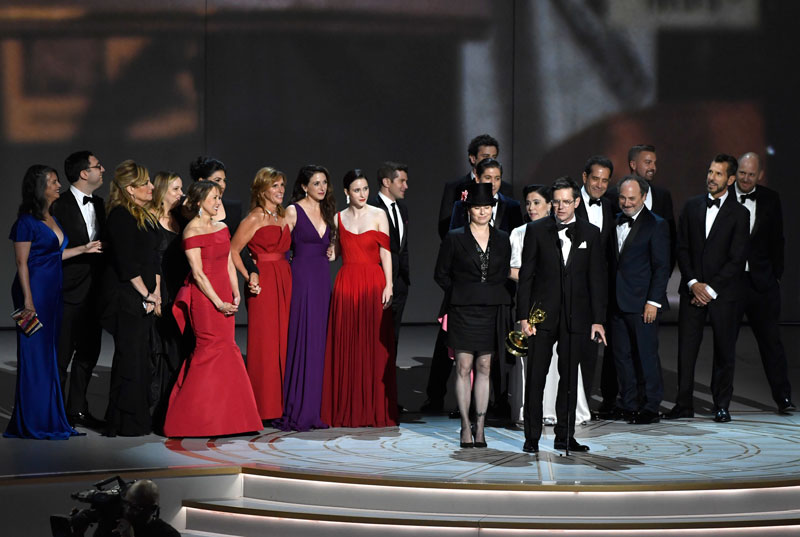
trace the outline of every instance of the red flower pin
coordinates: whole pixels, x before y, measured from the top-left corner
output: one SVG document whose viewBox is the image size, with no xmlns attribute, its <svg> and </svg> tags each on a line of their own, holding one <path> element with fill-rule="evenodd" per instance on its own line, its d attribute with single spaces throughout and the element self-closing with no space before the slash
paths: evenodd
<svg viewBox="0 0 800 537">
<path fill-rule="evenodd" d="M 468 192 L 467 190 L 463 190 L 461 194 L 461 201 L 464 202 L 466 201 L 468 196 Z"/>
</svg>

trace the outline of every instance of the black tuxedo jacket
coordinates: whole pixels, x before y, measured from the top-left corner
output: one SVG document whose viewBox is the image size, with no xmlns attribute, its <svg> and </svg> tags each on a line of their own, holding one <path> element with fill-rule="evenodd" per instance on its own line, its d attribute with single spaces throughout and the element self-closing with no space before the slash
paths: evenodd
<svg viewBox="0 0 800 537">
<path fill-rule="evenodd" d="M 367 202 L 371 205 L 383 209 L 386 213 L 390 228 L 390 245 L 392 261 L 392 269 L 393 281 L 396 282 L 398 278 L 402 278 L 406 285 L 410 285 L 409 259 L 408 252 L 408 233 L 409 229 L 408 224 L 408 210 L 407 206 L 403 200 L 396 200 L 399 217 L 403 221 L 404 233 L 402 240 L 400 239 L 398 230 L 394 225 L 390 207 L 386 206 L 381 198 L 376 195 Z"/>
<path fill-rule="evenodd" d="M 609 238 L 615 225 L 615 205 L 605 196 L 600 198 L 603 217 L 603 227 L 600 231 L 601 241 L 601 245 L 604 252 L 609 240 Z M 581 202 L 576 209 L 575 213 L 578 218 L 581 218 L 587 221 L 589 220 L 586 205 L 582 196 L 581 197 Z"/>
<path fill-rule="evenodd" d="M 609 272 L 612 289 L 609 298 L 613 309 L 626 313 L 642 313 L 647 300 L 661 304 L 661 312 L 669 308 L 666 293 L 667 284 L 670 276 L 669 228 L 666 221 L 643 207 L 631 228 L 620 251 L 617 246 L 618 240 L 616 223 L 614 223 L 608 246 L 609 250 Z"/>
<path fill-rule="evenodd" d="M 461 194 L 473 180 L 471 173 L 469 173 L 464 176 L 445 184 L 440 206 L 438 230 L 442 240 L 451 227 L 451 218 L 454 204 L 461 199 Z M 502 181 L 499 193 L 509 198 L 513 199 L 513 188 L 511 184 L 505 181 Z"/>
<path fill-rule="evenodd" d="M 523 220 L 519 202 L 498 192 L 497 210 L 494 225 L 493 227 L 505 231 L 508 235 L 514 229 L 523 224 Z M 450 224 L 451 229 L 467 226 L 466 210 L 468 210 L 461 200 L 457 200 L 453 206 Z"/>
<path fill-rule="evenodd" d="M 511 304 L 511 297 L 505 285 L 509 273 L 511 250 L 508 233 L 495 228 L 490 228 L 489 246 L 489 264 L 487 281 L 481 283 L 480 259 L 474 238 L 468 226 L 450 230 L 441 244 L 434 273 L 435 282 L 446 292 L 442 313 L 446 312 L 449 305 L 490 305 Z"/>
<path fill-rule="evenodd" d="M 93 283 L 100 281 L 104 258 L 103 254 L 82 254 L 63 261 L 63 298 L 65 302 L 72 304 L 81 304 L 90 293 Z M 68 247 L 76 247 L 90 242 L 87 228 L 75 196 L 68 190 L 61 195 L 53 204 L 53 214 L 57 218 L 69 241 Z M 98 196 L 94 195 L 91 200 L 94 205 L 97 221 L 97 237 L 101 238 L 105 227 L 105 213 L 104 200 Z"/>
<path fill-rule="evenodd" d="M 747 258 L 751 279 L 755 288 L 759 291 L 765 291 L 778 283 L 782 276 L 784 268 L 784 251 L 785 241 L 783 227 L 782 205 L 777 192 L 764 186 L 758 185 L 757 190 L 755 223 L 750 236 L 749 252 Z M 729 195 L 736 196 L 735 186 L 729 187 Z"/>
<path fill-rule="evenodd" d="M 546 312 L 546 319 L 539 327 L 546 330 L 557 329 L 562 307 L 562 292 L 568 330 L 574 333 L 589 332 L 592 324 L 602 324 L 605 318 L 607 295 L 607 266 L 604 252 L 601 247 L 600 230 L 587 221 L 577 217 L 569 257 L 565 266 L 561 260 L 561 250 L 555 218 L 549 217 L 529 223 L 525 233 L 517 296 L 517 318 L 526 319 L 532 305 L 536 304 Z"/>
<path fill-rule="evenodd" d="M 704 194 L 689 199 L 683 209 L 679 221 L 677 254 L 681 277 L 679 293 L 686 295 L 692 294 L 687 283 L 694 279 L 711 286 L 719 295 L 717 299 L 727 301 L 736 300 L 740 297 L 745 261 L 747 257 L 749 237 L 749 212 L 730 194 L 721 206 L 707 239 L 705 235 L 706 199 L 708 195 Z"/>
</svg>

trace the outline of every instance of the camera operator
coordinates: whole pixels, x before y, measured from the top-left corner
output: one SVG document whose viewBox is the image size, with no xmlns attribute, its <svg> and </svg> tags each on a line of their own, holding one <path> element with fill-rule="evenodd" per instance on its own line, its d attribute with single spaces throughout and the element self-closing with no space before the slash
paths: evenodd
<svg viewBox="0 0 800 537">
<path fill-rule="evenodd" d="M 180 537 L 180 533 L 167 523 L 159 518 L 159 494 L 157 485 L 151 480 L 144 479 L 136 481 L 125 491 L 122 501 L 122 516 L 111 535 L 123 537 Z"/>
</svg>

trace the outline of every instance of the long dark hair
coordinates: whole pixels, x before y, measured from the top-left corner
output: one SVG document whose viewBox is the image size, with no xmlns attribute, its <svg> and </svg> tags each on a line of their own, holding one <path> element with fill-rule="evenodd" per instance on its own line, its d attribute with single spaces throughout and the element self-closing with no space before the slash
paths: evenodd
<svg viewBox="0 0 800 537">
<path fill-rule="evenodd" d="M 311 177 L 317 173 L 323 173 L 328 181 L 328 184 L 325 196 L 320 203 L 320 208 L 322 216 L 330 231 L 331 240 L 333 240 L 335 234 L 334 219 L 336 212 L 336 203 L 331 182 L 330 175 L 327 169 L 322 166 L 309 164 L 302 167 L 298 172 L 296 180 L 293 189 L 290 204 L 295 203 L 306 197 L 306 193 L 302 187 L 308 187 Z"/>
<path fill-rule="evenodd" d="M 48 175 L 53 172 L 58 178 L 58 173 L 54 168 L 44 165 L 37 164 L 29 167 L 24 176 L 22 183 L 22 201 L 18 210 L 18 215 L 29 214 L 40 220 L 44 220 L 45 216 L 46 200 L 44 194 L 46 188 Z M 49 209 L 50 214 L 52 214 L 52 204 Z"/>
</svg>

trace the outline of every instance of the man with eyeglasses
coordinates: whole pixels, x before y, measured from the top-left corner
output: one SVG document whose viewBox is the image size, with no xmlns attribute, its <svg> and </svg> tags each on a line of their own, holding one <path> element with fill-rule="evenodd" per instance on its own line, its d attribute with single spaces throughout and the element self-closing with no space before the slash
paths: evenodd
<svg viewBox="0 0 800 537">
<path fill-rule="evenodd" d="M 551 360 L 553 344 L 557 342 L 559 382 L 556 406 L 555 449 L 579 452 L 589 451 L 589 447 L 578 443 L 574 438 L 575 411 L 577 399 L 578 367 L 586 352 L 588 339 L 606 343 L 603 324 L 606 311 L 607 289 L 605 253 L 602 248 L 599 229 L 587 221 L 575 217 L 575 209 L 581 202 L 579 187 L 570 177 L 561 177 L 554 182 L 552 204 L 555 218 L 543 218 L 528 224 L 524 239 L 517 297 L 517 316 L 520 320 L 523 332 L 528 336 L 528 367 L 526 373 L 524 422 L 525 434 L 524 452 L 537 453 L 542 430 L 542 399 L 546 376 Z M 531 309 L 542 309 L 547 317 L 538 325 L 529 324 L 528 317 Z"/>
<path fill-rule="evenodd" d="M 65 398 L 65 409 L 68 419 L 73 426 L 81 426 L 97 429 L 103 427 L 103 422 L 90 414 L 86 395 L 88 385 L 99 356 L 101 343 L 101 331 L 98 308 L 100 277 L 103 264 L 103 255 L 83 254 L 71 258 L 63 262 L 63 314 L 57 351 L 57 356 L 62 392 Z M 79 151 L 67 156 L 64 165 L 65 175 L 70 184 L 69 190 L 53 203 L 53 213 L 58 220 L 71 247 L 79 246 L 101 238 L 105 220 L 104 200 L 93 193 L 103 184 L 104 167 L 91 151 Z M 71 363 L 68 391 L 66 386 L 67 370 Z"/>
</svg>

